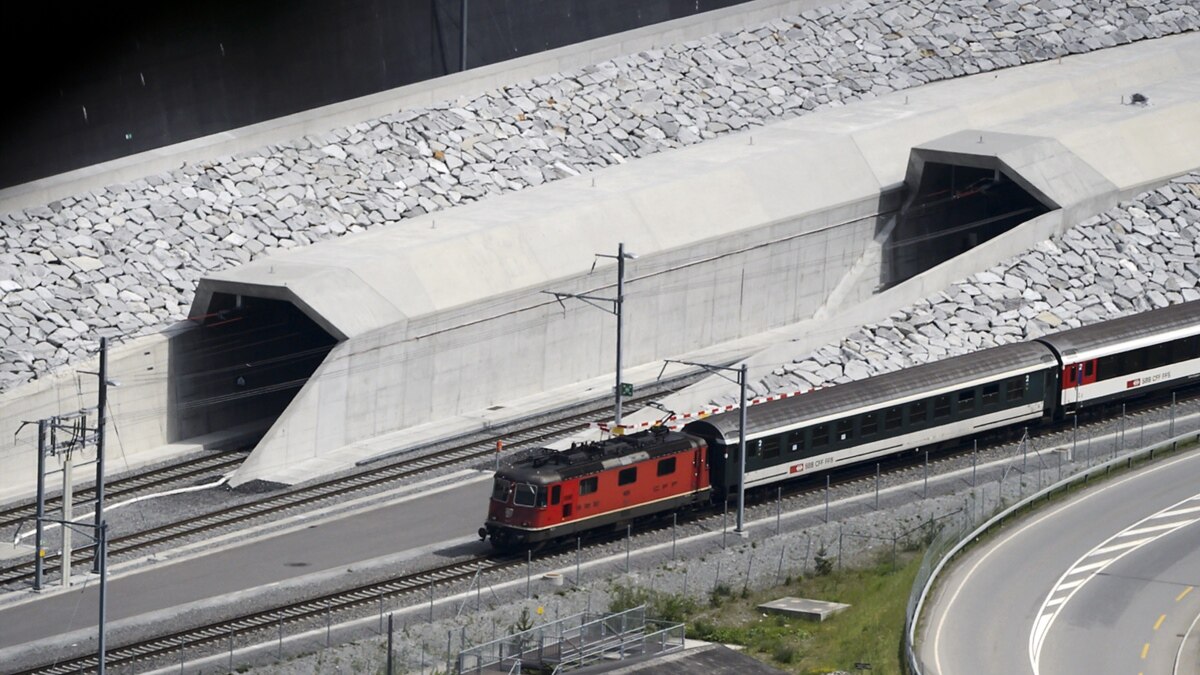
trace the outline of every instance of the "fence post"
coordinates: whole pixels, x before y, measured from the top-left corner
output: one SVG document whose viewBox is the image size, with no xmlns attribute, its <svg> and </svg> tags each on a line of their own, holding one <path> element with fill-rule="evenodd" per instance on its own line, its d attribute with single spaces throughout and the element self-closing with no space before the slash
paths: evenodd
<svg viewBox="0 0 1200 675">
<path fill-rule="evenodd" d="M 631 541 L 631 524 L 627 524 L 626 549 L 626 573 L 628 574 L 630 570 L 630 563 Z"/>
<path fill-rule="evenodd" d="M 782 487 L 777 487 L 777 524 L 776 533 L 778 536 L 781 532 L 781 507 L 782 491 Z"/>
<path fill-rule="evenodd" d="M 839 522 L 839 528 L 838 551 L 837 555 L 838 561 L 838 568 L 839 572 L 842 568 L 842 562 L 843 528 L 843 523 Z"/>
<path fill-rule="evenodd" d="M 233 673 L 233 663 L 234 641 L 233 642 L 234 632 L 232 625 L 229 630 L 229 649 L 228 670 Z"/>
<path fill-rule="evenodd" d="M 924 478 L 923 499 L 927 499 L 928 487 L 928 450 L 924 450 Z"/>
<path fill-rule="evenodd" d="M 527 551 L 527 578 L 526 599 L 529 599 L 531 596 L 531 569 L 532 551 Z"/>
<path fill-rule="evenodd" d="M 394 675 L 393 650 L 394 643 L 393 628 L 393 614 L 389 613 L 387 617 L 387 633 L 388 637 L 387 644 L 386 671 L 387 675 Z"/>
<path fill-rule="evenodd" d="M 875 510 L 878 511 L 879 507 L 880 476 L 881 469 L 880 465 L 877 461 L 876 465 L 875 480 Z"/>
<path fill-rule="evenodd" d="M 975 438 L 974 443 L 972 473 L 972 488 L 975 489 L 977 482 L 977 471 L 978 449 L 978 440 Z"/>
<path fill-rule="evenodd" d="M 830 477 L 827 473 L 826 477 L 825 496 L 825 523 L 829 523 L 829 499 L 830 481 Z"/>
<path fill-rule="evenodd" d="M 677 512 L 673 512 L 672 515 L 673 520 L 672 527 L 672 552 L 671 557 L 673 563 L 676 559 L 676 547 L 677 533 L 676 529 L 677 525 Z"/>
<path fill-rule="evenodd" d="M 576 569 L 575 582 L 577 588 L 580 582 L 581 556 L 581 537 L 577 537 L 576 564 Z"/>
<path fill-rule="evenodd" d="M 432 623 L 434 619 L 434 587 L 432 582 L 429 587 L 429 622 Z"/>
<path fill-rule="evenodd" d="M 777 587 L 780 583 L 780 578 L 786 550 L 787 546 L 786 541 L 781 548 L 780 556 L 776 575 L 775 584 Z"/>
</svg>

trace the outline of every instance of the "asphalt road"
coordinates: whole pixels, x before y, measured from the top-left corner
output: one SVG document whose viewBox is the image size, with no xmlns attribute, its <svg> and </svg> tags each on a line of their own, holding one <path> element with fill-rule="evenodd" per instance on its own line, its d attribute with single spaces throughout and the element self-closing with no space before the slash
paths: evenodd
<svg viewBox="0 0 1200 675">
<path fill-rule="evenodd" d="M 374 558 L 407 551 L 414 555 L 443 546 L 446 540 L 472 536 L 484 518 L 489 489 L 486 482 L 476 480 L 405 502 L 221 550 L 208 555 L 154 567 L 109 581 L 108 620 L 113 621 L 352 564 Z M 82 589 L 55 595 L 0 611 L 0 649 L 57 634 L 96 626 L 97 586 L 93 583 Z"/>
<path fill-rule="evenodd" d="M 1200 452 L 1194 452 L 1093 487 L 1070 500 L 1005 527 L 983 545 L 974 548 L 946 572 L 928 607 L 920 638 L 920 653 L 927 672 L 945 675 L 1115 673 L 1170 673 L 1182 635 L 1200 611 L 1200 593 L 1187 590 L 1200 584 Z"/>
</svg>

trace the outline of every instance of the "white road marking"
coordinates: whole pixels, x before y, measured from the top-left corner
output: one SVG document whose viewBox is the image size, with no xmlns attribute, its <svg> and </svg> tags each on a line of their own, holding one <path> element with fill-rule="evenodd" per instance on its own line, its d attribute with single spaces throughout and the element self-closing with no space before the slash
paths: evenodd
<svg viewBox="0 0 1200 675">
<path fill-rule="evenodd" d="M 1180 501 L 1134 523 L 1108 538 L 1076 560 L 1059 578 L 1051 588 L 1038 612 L 1038 617 L 1030 633 L 1029 648 L 1030 661 L 1035 675 L 1040 675 L 1040 654 L 1047 635 L 1055 620 L 1079 590 L 1108 566 L 1136 550 L 1160 538 L 1200 520 L 1200 518 L 1182 519 L 1171 522 L 1146 526 L 1147 522 L 1162 518 L 1165 514 L 1191 511 L 1193 509 L 1179 509 L 1180 505 L 1200 498 L 1198 494 Z M 1129 541 L 1113 543 L 1120 539 L 1149 533 L 1153 535 Z M 1120 552 L 1101 561 L 1083 562 L 1104 555 Z M 1065 581 L 1069 577 L 1077 575 L 1086 571 L 1086 577 Z"/>
</svg>

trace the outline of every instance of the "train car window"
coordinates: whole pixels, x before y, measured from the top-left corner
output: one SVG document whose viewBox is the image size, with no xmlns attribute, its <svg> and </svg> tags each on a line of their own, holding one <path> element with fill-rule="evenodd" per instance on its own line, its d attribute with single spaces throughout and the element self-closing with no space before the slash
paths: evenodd
<svg viewBox="0 0 1200 675">
<path fill-rule="evenodd" d="M 1007 382 L 1005 395 L 1006 401 L 1011 402 L 1018 401 L 1024 398 L 1026 384 L 1024 375 Z"/>
<path fill-rule="evenodd" d="M 1192 336 L 1175 341 L 1172 353 L 1174 362 L 1180 362 L 1194 359 L 1200 356 L 1200 336 Z"/>
<path fill-rule="evenodd" d="M 618 485 L 621 486 L 634 483 L 637 479 L 637 466 L 622 469 L 618 474 Z"/>
<path fill-rule="evenodd" d="M 669 457 L 659 461 L 657 465 L 657 476 L 666 476 L 674 473 L 676 469 L 676 457 Z"/>
<path fill-rule="evenodd" d="M 884 423 L 884 430 L 895 430 L 902 426 L 903 421 L 901 408 L 897 407 L 892 407 L 885 410 Z"/>
<path fill-rule="evenodd" d="M 762 441 L 760 438 L 759 440 L 748 442 L 747 446 L 748 450 L 748 457 L 757 457 L 761 456 L 762 445 Z"/>
<path fill-rule="evenodd" d="M 973 411 L 975 407 L 975 391 L 972 389 L 959 391 L 957 397 L 958 409 L 959 413 Z"/>
<path fill-rule="evenodd" d="M 514 492 L 514 504 L 518 506 L 523 506 L 532 507 L 536 505 L 537 501 L 537 491 L 535 486 L 527 484 L 516 484 Z"/>
<path fill-rule="evenodd" d="M 555 485 L 551 488 L 550 497 L 550 502 L 553 506 L 559 504 L 561 496 L 561 485 Z"/>
<path fill-rule="evenodd" d="M 862 437 L 868 437 L 873 435 L 877 432 L 878 426 L 878 412 L 871 412 L 863 415 L 861 420 L 860 429 L 860 433 Z"/>
<path fill-rule="evenodd" d="M 793 453 L 798 452 L 801 450 L 804 444 L 804 431 L 795 431 L 790 433 L 788 437 L 789 451 Z"/>
<path fill-rule="evenodd" d="M 909 413 L 909 423 L 914 425 L 917 424 L 923 424 L 927 418 L 927 407 L 925 401 L 916 401 L 908 405 Z"/>
<path fill-rule="evenodd" d="M 780 453 L 780 445 L 778 436 L 771 437 L 759 440 L 759 446 L 762 458 L 769 459 L 778 457 Z"/>
<path fill-rule="evenodd" d="M 598 477 L 593 476 L 581 480 L 579 484 L 579 493 L 581 496 L 591 494 L 597 491 L 598 487 Z"/>
<path fill-rule="evenodd" d="M 1116 355 L 1101 357 L 1097 363 L 1098 379 L 1106 379 L 1119 376 L 1121 373 L 1118 372 L 1119 365 Z"/>
<path fill-rule="evenodd" d="M 934 402 L 934 419 L 941 419 L 950 416 L 951 412 L 951 405 L 950 396 L 946 394 L 935 397 Z"/>
<path fill-rule="evenodd" d="M 1079 370 L 1077 366 L 1072 365 L 1067 367 L 1064 376 L 1064 384 L 1068 386 L 1075 386 L 1078 370 Z"/>
<path fill-rule="evenodd" d="M 999 383 L 993 383 L 984 386 L 983 389 L 981 402 L 983 407 L 995 406 L 999 401 Z"/>
<path fill-rule="evenodd" d="M 1170 359 L 1169 344 L 1165 343 L 1151 346 L 1147 351 L 1147 359 L 1146 368 L 1156 368 L 1164 366 L 1170 363 Z"/>
<path fill-rule="evenodd" d="M 1121 374 L 1131 374 L 1143 370 L 1145 362 L 1144 356 L 1144 352 L 1135 350 L 1121 355 Z"/>
<path fill-rule="evenodd" d="M 853 436 L 853 418 L 848 418 L 837 421 L 837 441 L 842 442 L 852 440 Z"/>
<path fill-rule="evenodd" d="M 1084 377 L 1090 377 L 1094 374 L 1095 370 L 1095 360 L 1086 362 L 1084 369 Z"/>
<path fill-rule="evenodd" d="M 812 446 L 813 450 L 825 447 L 828 443 L 829 433 L 829 429 L 828 424 L 820 424 L 812 428 Z"/>
</svg>

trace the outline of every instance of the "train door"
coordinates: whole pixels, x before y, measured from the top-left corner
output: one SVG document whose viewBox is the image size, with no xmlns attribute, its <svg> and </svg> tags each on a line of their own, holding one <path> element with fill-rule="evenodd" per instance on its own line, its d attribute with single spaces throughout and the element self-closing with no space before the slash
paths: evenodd
<svg viewBox="0 0 1200 675">
<path fill-rule="evenodd" d="M 572 518 L 574 510 L 574 490 L 570 489 L 563 489 L 563 484 L 553 485 L 551 492 L 551 505 L 558 504 L 561 498 L 560 512 L 562 521 L 567 521 Z"/>
<path fill-rule="evenodd" d="M 1071 403 L 1078 407 L 1080 400 L 1087 398 L 1080 389 L 1097 381 L 1097 359 L 1090 360 L 1067 365 L 1064 369 L 1062 381 L 1062 385 L 1064 394 L 1063 399 L 1064 403 Z"/>
</svg>

